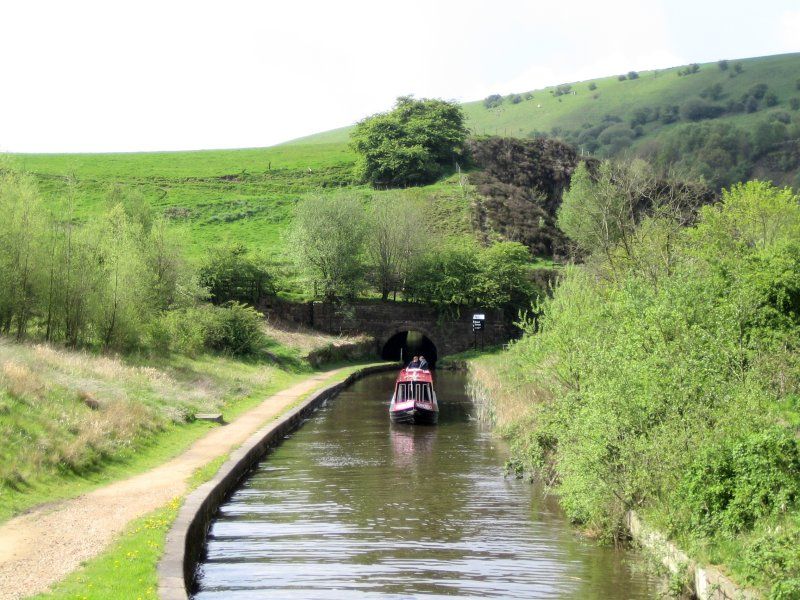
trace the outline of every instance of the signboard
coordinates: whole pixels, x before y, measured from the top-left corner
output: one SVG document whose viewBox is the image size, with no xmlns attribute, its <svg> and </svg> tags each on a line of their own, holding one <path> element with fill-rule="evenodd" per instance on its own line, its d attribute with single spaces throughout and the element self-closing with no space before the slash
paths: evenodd
<svg viewBox="0 0 800 600">
<path fill-rule="evenodd" d="M 482 331 L 484 328 L 485 314 L 474 314 L 472 320 L 472 328 L 473 332 Z"/>
</svg>

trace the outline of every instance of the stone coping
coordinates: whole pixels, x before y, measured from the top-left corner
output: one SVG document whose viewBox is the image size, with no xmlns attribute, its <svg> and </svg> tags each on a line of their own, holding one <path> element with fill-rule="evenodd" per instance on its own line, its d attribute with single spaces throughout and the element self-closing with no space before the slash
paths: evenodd
<svg viewBox="0 0 800 600">
<path fill-rule="evenodd" d="M 343 381 L 326 387 L 312 394 L 292 409 L 260 429 L 234 451 L 211 480 L 199 486 L 186 497 L 167 535 L 164 552 L 158 564 L 158 596 L 163 600 L 188 600 L 194 590 L 196 568 L 204 552 L 207 533 L 212 519 L 221 505 L 242 480 L 270 449 L 280 444 L 287 435 L 301 426 L 310 415 L 327 401 L 337 395 L 347 386 L 369 374 L 398 369 L 397 365 L 393 363 L 367 366 L 354 372 Z"/>
</svg>

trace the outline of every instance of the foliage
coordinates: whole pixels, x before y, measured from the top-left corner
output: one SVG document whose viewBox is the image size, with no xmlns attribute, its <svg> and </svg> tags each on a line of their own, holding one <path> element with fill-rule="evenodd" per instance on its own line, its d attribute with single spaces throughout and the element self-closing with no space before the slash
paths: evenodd
<svg viewBox="0 0 800 600">
<path fill-rule="evenodd" d="M 688 121 L 697 121 L 703 119 L 713 119 L 723 114 L 725 110 L 722 106 L 708 102 L 700 98 L 689 98 L 681 107 L 681 116 Z"/>
<path fill-rule="evenodd" d="M 142 343 L 143 323 L 151 322 L 161 312 L 181 302 L 190 301 L 199 293 L 161 219 L 153 219 L 133 194 L 134 202 L 119 188 L 112 191 L 107 210 L 81 227 L 75 225 L 71 211 L 58 215 L 48 213 L 32 177 L 8 170 L 0 182 L 0 208 L 7 217 L 0 226 L 0 280 L 3 292 L 0 296 L 0 331 L 7 334 L 13 332 L 19 340 L 29 334 L 40 336 L 49 341 L 63 341 L 72 346 L 92 345 L 124 350 L 135 348 Z"/>
<path fill-rule="evenodd" d="M 263 316 L 251 307 L 237 302 L 230 302 L 221 307 L 209 311 L 209 318 L 205 325 L 205 342 L 206 346 L 216 351 L 229 353 L 233 355 L 246 355 L 255 354 L 264 347 L 265 338 L 261 326 Z"/>
<path fill-rule="evenodd" d="M 525 325 L 526 335 L 499 360 L 501 387 L 529 400 L 508 426 L 517 460 L 541 470 L 553 482 L 569 517 L 611 537 L 619 534 L 625 511 L 634 508 L 665 527 L 683 546 L 727 564 L 738 578 L 772 591 L 772 598 L 790 597 L 798 579 L 795 541 L 800 533 L 800 449 L 791 423 L 797 421 L 796 405 L 786 401 L 800 391 L 800 200 L 790 190 L 752 181 L 726 190 L 720 203 L 702 207 L 694 225 L 681 227 L 674 214 L 657 211 L 639 220 L 627 239 L 593 249 L 584 266 L 566 268 L 561 283 Z M 604 193 L 602 173 L 596 189 L 585 173 L 572 180 L 582 198 Z"/>
<path fill-rule="evenodd" d="M 410 270 L 421 255 L 430 238 L 430 232 L 426 217 L 426 203 L 410 201 L 408 197 L 398 194 L 392 194 L 373 200 L 372 212 L 368 218 L 369 233 L 366 237 L 366 254 L 372 273 L 372 277 L 383 300 L 403 289 Z"/>
<path fill-rule="evenodd" d="M 414 99 L 408 95 L 398 99 L 393 111 L 372 116 L 359 122 L 351 132 L 351 145 L 358 155 L 356 171 L 360 179 L 377 187 L 392 187 L 424 184 L 432 182 L 459 158 L 467 133 L 461 108 L 457 103 L 433 99 Z"/>
<path fill-rule="evenodd" d="M 291 237 L 294 254 L 295 264 L 315 291 L 315 295 L 330 301 L 355 297 L 363 286 L 365 272 L 362 256 L 365 241 L 366 229 L 363 206 L 355 196 L 344 193 L 332 196 L 308 195 L 297 203 Z"/>
<path fill-rule="evenodd" d="M 503 101 L 503 97 L 498 94 L 493 94 L 484 99 L 483 104 L 487 109 L 494 108 L 501 105 Z"/>
<path fill-rule="evenodd" d="M 538 292 L 532 280 L 530 253 L 526 247 L 516 242 L 498 242 L 485 248 L 479 248 L 472 244 L 462 244 L 439 248 L 429 253 L 416 263 L 408 278 L 406 293 L 410 300 L 419 300 L 431 303 L 442 309 L 456 309 L 461 306 L 480 306 L 488 309 L 497 308 L 505 310 L 509 316 L 516 316 L 517 312 L 529 309 Z"/>
<path fill-rule="evenodd" d="M 199 281 L 209 292 L 211 301 L 217 304 L 235 301 L 256 306 L 266 296 L 274 292 L 273 279 L 263 258 L 255 256 L 241 243 L 222 245 L 209 249 L 199 271 Z"/>
</svg>

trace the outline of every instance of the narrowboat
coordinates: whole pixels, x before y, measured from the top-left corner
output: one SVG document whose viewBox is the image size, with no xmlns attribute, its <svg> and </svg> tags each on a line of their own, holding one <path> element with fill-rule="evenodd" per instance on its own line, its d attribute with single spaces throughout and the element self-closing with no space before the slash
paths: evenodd
<svg viewBox="0 0 800 600">
<path fill-rule="evenodd" d="M 397 378 L 390 404 L 389 411 L 391 420 L 396 423 L 423 424 L 435 424 L 438 419 L 438 406 L 436 394 L 433 388 L 433 380 L 429 370 L 413 369 L 402 369 Z"/>
</svg>

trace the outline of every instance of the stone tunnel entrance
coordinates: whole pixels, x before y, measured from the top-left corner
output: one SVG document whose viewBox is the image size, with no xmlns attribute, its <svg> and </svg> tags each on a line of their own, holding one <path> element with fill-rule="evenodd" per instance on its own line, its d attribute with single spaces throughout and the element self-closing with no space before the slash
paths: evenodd
<svg viewBox="0 0 800 600">
<path fill-rule="evenodd" d="M 409 331 L 401 331 L 393 335 L 384 345 L 381 351 L 381 358 L 385 360 L 398 361 L 403 360 L 406 364 L 416 355 L 424 355 L 431 367 L 435 366 L 438 356 L 436 345 L 426 336 L 418 331 L 411 330 Z"/>
</svg>

